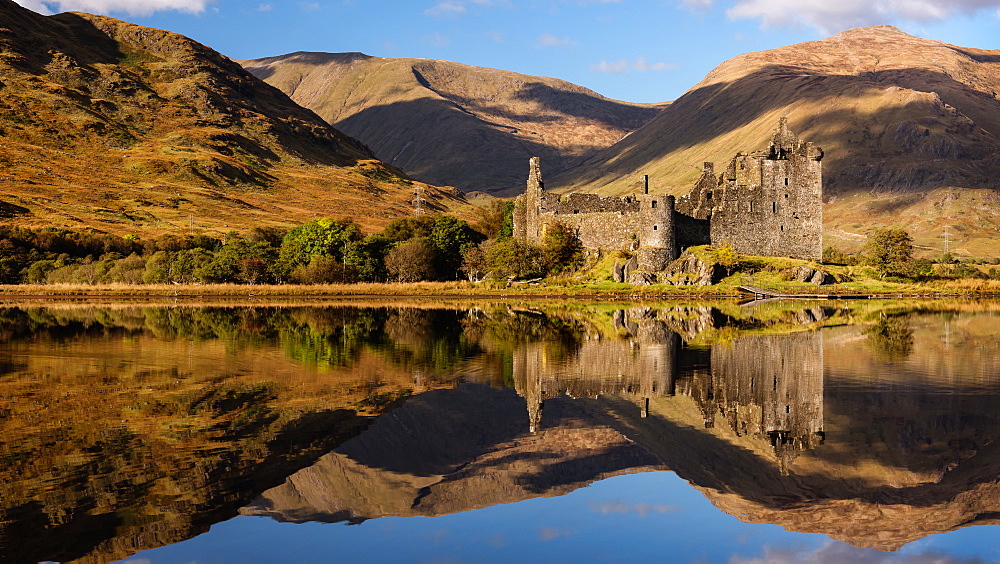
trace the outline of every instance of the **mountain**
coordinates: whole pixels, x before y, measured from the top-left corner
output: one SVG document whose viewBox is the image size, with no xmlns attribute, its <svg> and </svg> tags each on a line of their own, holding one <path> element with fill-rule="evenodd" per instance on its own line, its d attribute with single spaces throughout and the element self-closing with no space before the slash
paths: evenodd
<svg viewBox="0 0 1000 564">
<path fill-rule="evenodd" d="M 827 39 L 742 55 L 722 64 L 643 127 L 570 171 L 547 178 L 556 190 L 593 191 L 609 194 L 633 191 L 637 175 L 649 174 L 654 187 L 677 195 L 689 192 L 705 160 L 725 164 L 738 152 L 765 148 L 774 126 L 783 115 L 788 117 L 791 130 L 824 149 L 825 225 L 827 244 L 860 245 L 865 233 L 884 224 L 906 225 L 922 245 L 932 246 L 940 256 L 943 226 L 951 226 L 952 250 L 969 254 L 1000 254 L 994 238 L 1000 225 L 998 186 L 1000 170 L 1000 51 L 965 48 L 910 36 L 888 25 L 848 30 Z"/>
<path fill-rule="evenodd" d="M 454 185 L 466 190 L 506 191 L 513 194 L 523 189 L 529 157 L 541 156 L 548 172 L 564 170 L 619 140 L 658 114 L 663 105 L 633 104 L 611 100 L 585 88 L 560 80 L 437 60 L 417 59 L 385 59 L 357 53 L 298 53 L 241 62 L 247 70 L 281 90 L 337 128 L 369 145 L 378 157 L 421 180 L 440 185 Z"/>
<path fill-rule="evenodd" d="M 195 228 L 221 231 L 258 225 L 298 223 L 318 215 L 352 215 L 373 228 L 409 212 L 414 186 L 397 170 L 379 163 L 364 145 L 338 131 L 212 49 L 182 36 L 99 16 L 72 12 L 43 17 L 8 0 L 0 0 L 0 214 L 19 224 L 39 226 L 93 227 L 116 233 L 158 233 Z M 434 208 L 463 204 L 448 193 L 429 188 L 424 195 Z"/>
</svg>

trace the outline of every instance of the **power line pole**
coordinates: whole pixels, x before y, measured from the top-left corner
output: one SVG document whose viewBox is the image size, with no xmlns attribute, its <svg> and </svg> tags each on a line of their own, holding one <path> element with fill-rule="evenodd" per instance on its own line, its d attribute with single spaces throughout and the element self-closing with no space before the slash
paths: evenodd
<svg viewBox="0 0 1000 564">
<path fill-rule="evenodd" d="M 414 206 L 414 211 L 415 215 L 419 216 L 424 214 L 425 212 L 423 205 L 426 201 L 423 195 L 424 186 L 415 185 L 414 190 L 414 198 L 412 202 Z"/>
</svg>

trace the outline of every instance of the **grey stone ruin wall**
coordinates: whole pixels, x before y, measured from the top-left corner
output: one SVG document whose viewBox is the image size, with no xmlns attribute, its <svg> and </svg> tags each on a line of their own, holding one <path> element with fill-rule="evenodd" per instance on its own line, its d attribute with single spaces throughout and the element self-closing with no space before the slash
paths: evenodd
<svg viewBox="0 0 1000 564">
<path fill-rule="evenodd" d="M 805 259 L 822 260 L 822 199 L 820 162 L 799 153 L 786 160 L 774 160 L 750 156 L 738 157 L 734 162 L 745 160 L 748 169 L 753 169 L 757 180 L 724 178 L 725 186 L 712 212 L 710 223 L 711 244 L 731 246 L 738 253 L 771 256 L 785 256 Z"/>
<path fill-rule="evenodd" d="M 809 143 L 802 143 L 788 128 L 786 119 L 782 118 L 767 150 L 750 153 L 738 153 L 723 173 L 716 176 L 713 163 L 705 163 L 702 174 L 691 193 L 675 200 L 672 196 L 643 194 L 621 198 L 603 198 L 595 194 L 572 194 L 560 197 L 544 192 L 538 157 L 532 158 L 527 190 L 517 201 L 514 218 L 516 237 L 537 244 L 543 242 L 546 225 L 559 222 L 576 230 L 585 249 L 634 250 L 641 270 L 660 271 L 686 247 L 705 244 L 728 245 L 741 254 L 789 257 L 816 260 L 822 258 L 822 151 Z"/>
<path fill-rule="evenodd" d="M 709 232 L 711 244 L 731 246 L 737 253 L 822 260 L 822 152 L 810 143 L 802 143 L 788 128 L 783 117 L 772 139 L 769 150 L 746 154 L 738 154 L 719 178 L 717 187 L 713 192 L 714 203 L 711 208 Z M 698 194 L 692 193 L 692 201 L 698 201 Z"/>
<path fill-rule="evenodd" d="M 537 156 L 532 158 L 527 191 L 516 199 L 514 218 L 514 233 L 516 237 L 537 244 L 542 244 L 547 225 L 558 223 L 574 229 L 586 249 L 607 251 L 618 250 L 636 250 L 640 269 L 650 271 L 661 270 L 677 256 L 674 234 L 674 197 L 667 195 L 648 195 L 603 198 L 595 194 L 570 194 L 560 197 L 544 192 Z"/>
</svg>

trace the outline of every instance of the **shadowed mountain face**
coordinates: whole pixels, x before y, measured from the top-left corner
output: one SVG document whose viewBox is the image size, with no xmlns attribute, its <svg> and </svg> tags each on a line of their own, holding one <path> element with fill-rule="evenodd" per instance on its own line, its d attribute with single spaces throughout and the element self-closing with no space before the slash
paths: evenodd
<svg viewBox="0 0 1000 564">
<path fill-rule="evenodd" d="M 228 231 L 239 226 L 298 223 L 321 213 L 358 216 L 361 222 L 378 225 L 409 211 L 413 188 L 397 171 L 378 162 L 368 149 L 208 47 L 181 36 L 108 18 L 79 13 L 40 16 L 8 0 L 0 0 L 0 197 L 2 211 L 24 225 L 94 227 L 114 232 L 160 232 L 191 225 Z M 428 191 L 431 200 L 458 203 L 435 190 Z"/>
<path fill-rule="evenodd" d="M 524 401 L 511 391 L 470 385 L 421 395 L 375 423 L 366 433 L 348 442 L 242 509 L 241 514 L 267 516 L 283 521 L 357 522 L 383 516 L 436 516 L 536 497 L 563 495 L 592 482 L 616 475 L 664 469 L 657 459 L 608 426 L 600 424 L 570 401 L 558 400 L 547 403 L 543 429 L 529 434 Z"/>
<path fill-rule="evenodd" d="M 760 149 L 774 121 L 787 115 L 791 130 L 824 149 L 825 226 L 828 243 L 858 246 L 861 235 L 884 223 L 906 223 L 919 242 L 939 237 L 946 222 L 961 232 L 960 252 L 995 253 L 995 245 L 984 239 L 1000 224 L 994 204 L 1000 203 L 995 190 L 1000 168 L 1000 52 L 965 48 L 910 36 L 886 25 L 849 30 L 828 39 L 742 55 L 722 64 L 642 128 L 569 172 L 549 177 L 549 187 L 608 193 L 630 192 L 637 174 L 649 174 L 655 187 L 678 195 L 690 191 L 704 161 L 727 162 L 738 152 Z"/>
<path fill-rule="evenodd" d="M 654 117 L 662 106 L 630 104 L 607 99 L 589 90 L 560 80 L 427 59 L 383 59 L 356 53 L 295 53 L 287 55 L 241 62 L 249 71 L 276 87 L 341 130 L 365 142 L 380 159 L 432 184 L 458 186 L 464 190 L 515 191 L 522 189 L 528 159 L 533 156 L 541 156 L 548 172 L 561 171 L 615 142 Z"/>
</svg>

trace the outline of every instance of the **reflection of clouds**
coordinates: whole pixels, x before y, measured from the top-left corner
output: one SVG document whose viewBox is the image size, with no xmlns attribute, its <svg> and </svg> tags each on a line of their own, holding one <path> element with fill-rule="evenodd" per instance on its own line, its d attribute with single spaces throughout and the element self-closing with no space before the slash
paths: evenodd
<svg viewBox="0 0 1000 564">
<path fill-rule="evenodd" d="M 605 515 L 612 514 L 626 514 L 634 512 L 641 518 L 645 518 L 651 513 L 665 513 L 679 510 L 679 507 L 660 504 L 647 504 L 643 503 L 635 504 L 629 504 L 615 500 L 617 501 L 597 502 L 593 501 L 589 503 L 591 510 Z"/>
<path fill-rule="evenodd" d="M 505 534 L 501 533 L 497 533 L 486 539 L 485 543 L 494 548 L 502 548 L 508 545 L 509 542 Z"/>
<path fill-rule="evenodd" d="M 765 546 L 763 555 L 759 557 L 744 558 L 737 556 L 730 557 L 729 564 L 790 564 L 804 562 L 819 564 L 840 564 L 846 562 L 853 564 L 882 564 L 895 563 L 918 564 L 976 564 L 984 562 L 981 558 L 971 558 L 965 559 L 934 550 L 913 554 L 887 553 L 872 549 L 854 547 L 841 542 L 831 541 L 819 547 L 813 548 L 777 548 Z"/>
<path fill-rule="evenodd" d="M 450 531 L 446 529 L 437 529 L 427 533 L 426 536 L 433 544 L 438 545 L 444 543 L 449 535 Z"/>
<path fill-rule="evenodd" d="M 562 537 L 568 537 L 577 534 L 577 531 L 559 529 L 552 527 L 541 527 L 539 530 L 539 541 L 550 541 Z"/>
</svg>

